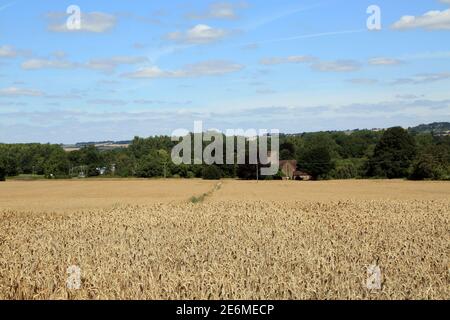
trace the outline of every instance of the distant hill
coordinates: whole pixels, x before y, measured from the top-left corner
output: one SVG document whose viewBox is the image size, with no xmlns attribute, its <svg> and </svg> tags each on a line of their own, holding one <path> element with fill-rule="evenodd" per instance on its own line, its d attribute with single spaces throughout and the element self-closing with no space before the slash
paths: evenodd
<svg viewBox="0 0 450 320">
<path fill-rule="evenodd" d="M 93 146 L 100 145 L 128 145 L 132 143 L 132 141 L 130 140 L 128 141 L 108 141 L 90 142 L 80 142 L 75 144 L 75 146 L 81 148 L 86 146 L 95 145 Z"/>
<path fill-rule="evenodd" d="M 77 150 L 82 148 L 88 146 L 92 145 L 102 150 L 107 150 L 121 148 L 126 148 L 132 143 L 131 139 L 126 141 L 109 141 L 87 142 L 81 142 L 71 145 L 63 145 L 64 148 L 70 150 Z M 450 136 L 450 122 L 436 122 L 429 124 L 422 124 L 418 126 L 407 129 L 412 133 L 432 133 L 437 136 Z M 343 132 L 347 134 L 350 134 L 356 131 L 360 131 L 361 129 L 354 129 L 356 130 L 334 131 L 326 131 L 329 132 Z M 362 129 L 364 130 L 369 130 L 375 132 L 380 132 L 386 129 L 380 128 L 374 128 L 372 129 Z M 301 136 L 307 132 L 302 133 L 286 134 L 284 135 L 288 136 Z"/>
<path fill-rule="evenodd" d="M 82 142 L 71 145 L 62 145 L 63 149 L 69 152 L 72 151 L 76 151 L 88 146 L 93 146 L 97 148 L 98 150 L 105 151 L 117 149 L 128 148 L 132 141 L 103 141 L 99 142 Z"/>
<path fill-rule="evenodd" d="M 450 133 L 450 122 L 438 122 L 434 123 L 428 124 L 423 124 L 415 127 L 409 128 L 409 131 L 415 133 L 432 133 L 436 135 L 449 135 Z"/>
</svg>

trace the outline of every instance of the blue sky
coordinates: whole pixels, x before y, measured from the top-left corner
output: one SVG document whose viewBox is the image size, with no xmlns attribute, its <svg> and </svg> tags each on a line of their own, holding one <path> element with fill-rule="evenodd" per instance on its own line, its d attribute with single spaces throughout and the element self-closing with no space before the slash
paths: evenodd
<svg viewBox="0 0 450 320">
<path fill-rule="evenodd" d="M 126 140 L 138 135 L 170 134 L 181 127 L 192 131 L 194 121 L 203 120 L 205 128 L 229 129 L 276 129 L 289 133 L 309 131 L 386 127 L 397 125 L 409 126 L 436 121 L 450 121 L 450 0 L 343 0 L 195 1 L 50 1 L 0 0 L 0 142 L 41 142 L 64 143 L 99 140 Z M 381 31 L 368 31 L 366 24 L 369 5 L 377 5 L 381 11 Z M 77 5 L 81 11 L 80 30 L 67 30 L 66 22 L 70 15 L 65 12 L 70 5 Z"/>
</svg>

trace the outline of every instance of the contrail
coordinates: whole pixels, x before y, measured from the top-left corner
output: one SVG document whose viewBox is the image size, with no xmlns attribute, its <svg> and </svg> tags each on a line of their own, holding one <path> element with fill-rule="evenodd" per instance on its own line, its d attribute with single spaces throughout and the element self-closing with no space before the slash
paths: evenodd
<svg viewBox="0 0 450 320">
<path fill-rule="evenodd" d="M 368 30 L 366 29 L 356 29 L 354 30 L 348 30 L 340 31 L 328 32 L 309 34 L 302 35 L 283 38 L 271 39 L 268 40 L 251 42 L 239 45 L 235 45 L 237 46 L 241 46 L 243 47 L 247 45 L 252 45 L 256 44 L 256 45 L 280 42 L 297 40 L 301 39 L 314 38 L 320 37 L 337 35 L 350 34 L 366 32 Z"/>
<path fill-rule="evenodd" d="M 277 14 L 277 15 L 266 18 L 249 25 L 248 26 L 243 28 L 245 31 L 249 31 L 254 30 L 278 20 L 294 14 L 298 13 L 315 9 L 322 6 L 328 2 L 321 2 L 309 6 L 303 7 L 296 9 Z"/>
</svg>

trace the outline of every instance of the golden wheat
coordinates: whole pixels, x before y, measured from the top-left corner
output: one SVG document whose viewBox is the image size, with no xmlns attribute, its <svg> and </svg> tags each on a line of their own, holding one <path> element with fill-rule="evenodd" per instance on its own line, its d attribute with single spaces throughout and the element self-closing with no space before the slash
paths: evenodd
<svg viewBox="0 0 450 320">
<path fill-rule="evenodd" d="M 362 200 L 301 201 L 243 200 L 222 201 L 230 189 L 244 188 L 240 182 L 227 181 L 202 203 L 189 203 L 189 197 L 182 201 L 154 203 L 139 205 L 120 204 L 103 209 L 61 210 L 49 211 L 0 209 L 0 299 L 449 299 L 449 267 L 450 203 L 448 199 L 424 200 Z M 370 290 L 366 288 L 367 267 L 374 262 L 382 269 L 382 290 Z M 74 265 L 81 268 L 81 290 L 69 290 L 66 285 L 68 267 Z M 286 192 L 298 185 L 292 183 Z"/>
</svg>

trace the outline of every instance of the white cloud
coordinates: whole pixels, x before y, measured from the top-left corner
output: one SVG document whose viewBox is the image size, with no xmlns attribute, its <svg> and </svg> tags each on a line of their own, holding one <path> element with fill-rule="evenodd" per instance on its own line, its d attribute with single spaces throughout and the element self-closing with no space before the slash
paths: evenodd
<svg viewBox="0 0 450 320">
<path fill-rule="evenodd" d="M 160 68 L 156 66 L 151 66 L 153 67 L 142 68 L 137 71 L 123 74 L 122 76 L 128 78 L 136 78 L 134 79 L 143 78 L 165 78 L 176 77 L 177 72 L 164 71 L 160 69 Z"/>
<path fill-rule="evenodd" d="M 403 61 L 399 60 L 399 59 L 383 57 L 379 57 L 377 58 L 373 58 L 368 61 L 368 62 L 370 65 L 379 66 L 387 66 L 398 65 L 403 63 Z"/>
<path fill-rule="evenodd" d="M 184 32 L 177 31 L 167 34 L 166 38 L 172 41 L 191 44 L 206 44 L 218 41 L 222 39 L 228 35 L 228 32 L 222 29 L 213 28 L 207 25 L 203 24 L 199 24 L 188 30 Z"/>
<path fill-rule="evenodd" d="M 397 79 L 392 83 L 396 85 L 411 84 L 425 84 L 427 83 L 441 81 L 450 79 L 450 72 L 444 72 L 440 73 L 428 73 L 418 74 L 411 77 L 405 78 L 401 78 Z"/>
<path fill-rule="evenodd" d="M 67 57 L 67 53 L 66 52 L 61 50 L 57 50 L 52 53 L 53 54 L 51 55 L 57 59 L 63 59 Z"/>
<path fill-rule="evenodd" d="M 123 77 L 136 79 L 143 78 L 183 78 L 207 76 L 215 76 L 222 75 L 242 70 L 245 66 L 227 61 L 217 60 L 212 60 L 189 65 L 186 66 L 182 69 L 171 71 L 163 70 L 156 66 L 140 69 L 137 71 L 130 73 L 126 73 L 122 75 Z"/>
<path fill-rule="evenodd" d="M 287 57 L 277 57 L 265 58 L 260 61 L 261 64 L 266 65 L 275 65 L 279 64 L 296 63 L 306 63 L 311 62 L 315 60 L 315 58 L 311 56 L 291 56 Z"/>
<path fill-rule="evenodd" d="M 378 80 L 369 78 L 356 78 L 352 79 L 350 79 L 347 81 L 353 84 L 364 85 L 373 85 L 378 83 Z"/>
<path fill-rule="evenodd" d="M 24 61 L 21 65 L 21 67 L 26 70 L 50 69 L 69 69 L 77 67 L 79 65 L 76 63 L 64 60 L 60 60 L 40 59 L 31 59 Z"/>
<path fill-rule="evenodd" d="M 306 105 L 302 106 L 266 103 L 250 108 L 225 108 L 213 110 L 209 108 L 191 107 L 153 109 L 146 111 L 97 111 L 92 108 L 88 111 L 68 110 L 5 112 L 0 110 L 0 132 L 3 142 L 37 142 L 72 143 L 80 141 L 127 140 L 134 136 L 167 135 L 177 128 L 192 128 L 193 121 L 204 118 L 204 128 L 217 128 L 223 130 L 227 128 L 279 128 L 286 133 L 294 133 L 314 131 L 343 130 L 358 128 L 389 127 L 400 125 L 406 127 L 421 123 L 429 123 L 449 118 L 450 112 L 450 100 L 409 100 L 389 99 L 351 104 L 338 103 L 319 105 Z M 264 96 L 265 101 L 271 96 Z"/>
<path fill-rule="evenodd" d="M 158 100 L 138 99 L 133 101 L 134 104 L 145 105 L 164 105 L 188 105 L 192 104 L 192 101 L 191 100 L 179 101 L 172 101 Z"/>
<path fill-rule="evenodd" d="M 95 100 L 90 100 L 86 102 L 93 105 L 99 105 L 116 106 L 122 106 L 127 105 L 127 102 L 122 100 L 114 99 L 93 99 Z"/>
<path fill-rule="evenodd" d="M 85 68 L 100 70 L 108 71 L 112 71 L 120 65 L 132 65 L 144 63 L 148 62 L 148 58 L 144 57 L 122 56 L 117 56 L 112 58 L 102 59 L 94 59 L 85 64 Z"/>
<path fill-rule="evenodd" d="M 406 100 L 416 100 L 424 97 L 424 95 L 419 96 L 414 94 L 398 94 L 395 96 L 397 99 Z"/>
<path fill-rule="evenodd" d="M 0 58 L 13 58 L 17 56 L 18 54 L 17 50 L 14 47 L 6 45 L 2 45 L 4 46 L 0 46 Z"/>
<path fill-rule="evenodd" d="M 391 28 L 398 30 L 404 30 L 418 28 L 422 28 L 426 30 L 450 30 L 450 9 L 446 9 L 448 10 L 440 11 L 436 10 L 428 12 L 421 16 L 409 16 L 409 15 L 401 17 L 401 19 L 393 24 Z M 448 4 L 448 1 L 444 2 Z"/>
<path fill-rule="evenodd" d="M 334 61 L 325 61 L 316 63 L 311 66 L 315 70 L 325 72 L 349 72 L 358 71 L 361 67 L 359 63 L 355 61 L 351 60 L 338 60 Z"/>
<path fill-rule="evenodd" d="M 117 18 L 110 14 L 99 12 L 95 12 L 87 13 L 81 12 L 81 24 L 80 29 L 76 29 L 72 30 L 67 28 L 66 21 L 69 16 L 64 13 L 52 13 L 48 14 L 49 23 L 48 30 L 55 32 L 84 32 L 101 33 L 109 31 L 114 28 L 117 22 Z"/>
<path fill-rule="evenodd" d="M 110 72 L 114 71 L 118 66 L 123 65 L 134 65 L 144 63 L 149 61 L 146 57 L 120 56 L 115 57 L 100 59 L 92 59 L 85 63 L 80 63 L 74 62 L 64 59 L 39 59 L 37 58 L 24 61 L 21 65 L 23 69 L 28 70 L 51 69 L 64 69 L 85 68 L 95 70 L 105 71 Z"/>
<path fill-rule="evenodd" d="M 8 88 L 4 88 L 0 89 L 0 96 L 17 97 L 27 96 L 30 97 L 39 97 L 44 96 L 43 92 L 38 90 L 21 88 L 15 87 L 6 87 Z"/>
<path fill-rule="evenodd" d="M 274 90 L 269 88 L 265 88 L 263 89 L 259 89 L 255 92 L 258 94 L 265 95 L 269 95 L 274 94 L 277 92 Z"/>
<path fill-rule="evenodd" d="M 317 71 L 328 72 L 350 72 L 359 70 L 361 67 L 360 63 L 354 60 L 346 60 L 326 61 L 322 61 L 318 58 L 312 56 L 304 55 L 299 56 L 279 57 L 264 58 L 260 62 L 260 64 L 265 65 L 293 64 L 297 63 L 305 63 L 309 64 L 312 69 Z"/>
<path fill-rule="evenodd" d="M 233 20 L 238 18 L 237 10 L 245 8 L 248 6 L 246 2 L 233 3 L 229 2 L 217 2 L 210 4 L 208 9 L 205 13 L 197 14 L 193 13 L 186 15 L 191 19 L 220 19 Z"/>
</svg>

